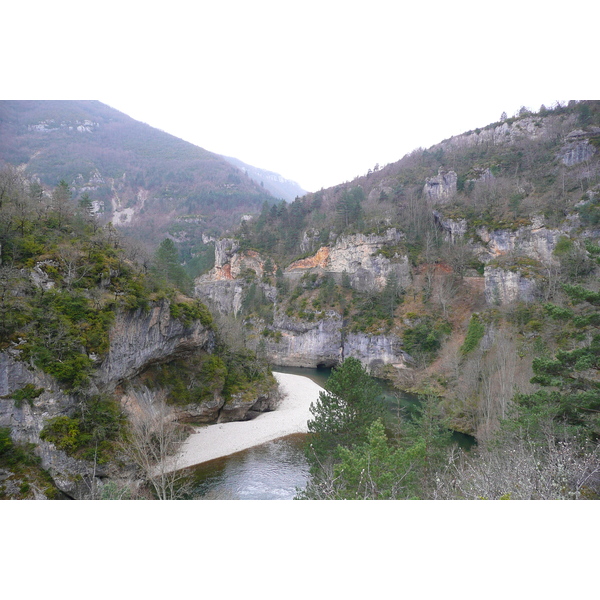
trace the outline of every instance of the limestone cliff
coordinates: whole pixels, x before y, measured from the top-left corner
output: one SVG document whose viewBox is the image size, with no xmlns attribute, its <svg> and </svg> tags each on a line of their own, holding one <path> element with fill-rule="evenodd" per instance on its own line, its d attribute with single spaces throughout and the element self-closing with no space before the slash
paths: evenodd
<svg viewBox="0 0 600 600">
<path fill-rule="evenodd" d="M 347 356 L 357 356 L 368 368 L 388 364 L 404 367 L 407 357 L 400 349 L 401 341 L 395 336 L 381 337 L 357 333 L 346 336 L 344 319 L 337 311 L 330 310 L 316 319 L 291 318 L 278 308 L 278 296 L 276 288 L 257 278 L 258 282 L 266 298 L 272 303 L 273 323 L 268 327 L 269 335 L 264 341 L 269 360 L 275 365 L 313 367 L 336 365 Z M 396 251 L 382 253 L 385 249 L 396 248 L 405 235 L 391 227 L 382 234 L 358 234 L 341 236 L 331 245 L 321 247 L 311 256 L 294 262 L 282 271 L 284 279 L 293 287 L 306 275 L 318 276 L 331 275 L 339 284 L 346 275 L 350 286 L 360 292 L 377 293 L 381 292 L 392 274 L 402 289 L 411 284 L 411 272 L 408 257 Z M 250 268 L 260 279 L 265 273 L 266 260 L 255 252 L 240 252 L 235 240 L 222 240 L 215 245 L 215 268 L 195 281 L 195 295 L 208 303 L 212 309 L 222 314 L 239 314 L 249 284 L 242 275 Z M 303 238 L 312 240 L 315 234 L 311 230 Z"/>
<path fill-rule="evenodd" d="M 596 148 L 590 143 L 589 138 L 600 136 L 600 128 L 594 128 L 589 132 L 585 132 L 581 130 L 575 130 L 570 132 L 565 138 L 565 142 L 560 151 L 558 156 L 562 163 L 567 166 L 571 166 L 588 161 L 593 157 L 596 152 Z"/>
<path fill-rule="evenodd" d="M 402 340 L 394 334 L 380 335 L 347 332 L 341 315 L 335 311 L 327 311 L 326 315 L 316 322 L 308 322 L 304 320 L 290 318 L 280 314 L 274 319 L 273 330 L 281 334 L 276 341 L 271 336 L 266 343 L 266 349 L 270 358 L 275 364 L 284 366 L 317 367 L 330 367 L 338 364 L 348 357 L 358 358 L 371 373 L 379 374 L 382 367 L 390 365 L 396 368 L 406 368 L 411 359 L 402 349 Z"/>
<path fill-rule="evenodd" d="M 41 440 L 39 435 L 48 419 L 69 413 L 77 405 L 77 398 L 62 391 L 53 378 L 19 360 L 17 355 L 4 351 L 0 355 L 0 398 L 0 427 L 9 427 L 14 441 L 36 444 L 42 467 L 50 473 L 56 485 L 65 495 L 75 498 L 89 498 L 93 483 L 93 467 L 87 462 L 74 459 L 61 450 L 56 449 L 53 444 Z M 11 396 L 29 384 L 43 391 L 32 403 L 14 401 Z M 106 468 L 98 468 L 95 475 L 99 477 L 106 475 Z M 37 497 L 44 497 L 40 490 Z"/>
<path fill-rule="evenodd" d="M 560 236 L 569 232 L 571 227 L 567 224 L 559 229 L 547 228 L 541 215 L 532 216 L 530 225 L 520 227 L 516 229 L 496 229 L 492 230 L 483 226 L 476 229 L 476 233 L 482 243 L 481 259 L 485 262 L 499 256 L 511 253 L 517 253 L 545 263 L 554 262 L 553 253 Z"/>
<path fill-rule="evenodd" d="M 113 389 L 122 382 L 132 378 L 152 364 L 173 359 L 201 348 L 210 352 L 214 346 L 214 332 L 197 321 L 188 326 L 178 319 L 173 318 L 170 313 L 170 302 L 164 301 L 156 303 L 148 311 L 140 310 L 118 314 L 110 333 L 110 350 L 99 366 L 94 378 L 98 386 L 103 389 Z"/>
<path fill-rule="evenodd" d="M 277 311 L 273 325 L 273 330 L 282 334 L 276 338 L 268 338 L 266 344 L 267 355 L 274 364 L 285 366 L 316 367 L 329 367 L 338 364 L 343 358 L 342 332 L 343 326 L 343 321 L 340 315 L 334 311 L 327 311 L 325 317 L 316 322 L 308 322 L 304 320 L 289 317 Z"/>
<path fill-rule="evenodd" d="M 516 120 L 508 120 L 452 137 L 432 147 L 432 151 L 442 147 L 444 150 L 463 149 L 475 146 L 498 145 L 510 145 L 518 143 L 524 140 L 535 140 L 550 136 L 560 137 L 565 136 L 574 129 L 577 119 L 572 114 L 564 118 L 560 115 L 551 115 L 546 117 L 536 116 L 523 117 Z"/>
<path fill-rule="evenodd" d="M 389 258 L 379 253 L 383 248 L 396 245 L 403 239 L 404 234 L 391 227 L 383 235 L 369 234 L 360 234 L 341 236 L 333 245 L 320 248 L 314 256 L 294 262 L 285 270 L 284 275 L 291 279 L 295 279 L 307 272 L 314 272 L 330 273 L 340 280 L 343 273 L 347 274 L 352 287 L 360 291 L 380 291 L 384 287 L 389 276 L 393 273 L 404 288 L 409 286 L 411 279 L 410 269 L 407 256 L 395 254 L 394 258 Z"/>
<path fill-rule="evenodd" d="M 149 309 L 118 313 L 110 332 L 110 348 L 106 355 L 98 360 L 88 389 L 69 392 L 62 389 L 52 377 L 20 359 L 20 351 L 16 349 L 0 352 L 0 427 L 9 427 L 13 441 L 33 443 L 41 460 L 41 467 L 49 473 L 59 490 L 67 497 L 81 499 L 96 497 L 105 480 L 126 477 L 127 461 L 120 466 L 111 462 L 101 465 L 75 458 L 51 442 L 41 439 L 40 434 L 48 422 L 56 417 L 71 416 L 83 406 L 91 395 L 108 395 L 118 401 L 126 414 L 134 414 L 166 397 L 166 391 L 159 386 L 148 386 L 146 374 L 154 367 L 200 353 L 212 353 L 216 337 L 213 329 L 197 320 L 186 323 L 172 315 L 170 302 L 165 300 L 152 303 Z M 175 418 L 183 422 L 212 422 L 252 418 L 258 411 L 271 410 L 276 400 L 273 390 L 276 386 L 268 378 L 255 395 L 249 393 L 234 395 L 228 403 L 217 394 L 201 403 L 174 407 L 172 411 Z M 17 400 L 19 391 L 30 385 L 40 393 L 30 401 Z"/>
<path fill-rule="evenodd" d="M 435 202 L 442 203 L 449 201 L 457 192 L 457 183 L 458 179 L 457 174 L 453 171 L 447 171 L 441 168 L 440 168 L 437 176 L 429 178 L 426 181 L 423 192 L 426 197 Z"/>
<path fill-rule="evenodd" d="M 491 305 L 505 305 L 516 301 L 531 302 L 536 299 L 537 286 L 535 279 L 529 278 L 520 270 L 510 270 L 497 267 L 486 266 L 484 275 L 485 279 L 485 294 L 486 302 Z"/>
</svg>

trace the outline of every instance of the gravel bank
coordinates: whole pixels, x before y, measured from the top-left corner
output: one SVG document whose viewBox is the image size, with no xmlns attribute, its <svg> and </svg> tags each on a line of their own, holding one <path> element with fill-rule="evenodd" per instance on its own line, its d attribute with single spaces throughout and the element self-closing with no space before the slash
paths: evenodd
<svg viewBox="0 0 600 600">
<path fill-rule="evenodd" d="M 285 397 L 275 411 L 262 414 L 250 421 L 216 424 L 197 428 L 196 433 L 192 434 L 185 443 L 180 454 L 176 460 L 175 468 L 180 469 L 196 465 L 241 451 L 291 434 L 308 432 L 307 422 L 311 417 L 309 409 L 311 403 L 316 401 L 322 388 L 307 377 L 273 372 Z"/>
</svg>

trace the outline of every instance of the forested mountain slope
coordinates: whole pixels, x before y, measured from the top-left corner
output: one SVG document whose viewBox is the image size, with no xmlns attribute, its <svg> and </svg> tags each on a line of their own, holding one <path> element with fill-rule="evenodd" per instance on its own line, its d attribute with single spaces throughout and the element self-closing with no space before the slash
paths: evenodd
<svg viewBox="0 0 600 600">
<path fill-rule="evenodd" d="M 64 180 L 49 192 L 27 178 L 17 168 L 0 169 L 0 498 L 89 498 L 156 495 L 161 498 L 172 497 L 174 479 L 160 471 L 163 459 L 175 452 L 185 430 L 176 423 L 238 420 L 272 406 L 275 382 L 265 362 L 246 349 L 230 342 L 203 304 L 181 293 L 186 280 L 173 243 L 163 243 L 151 260 L 109 223 L 103 226 L 82 199 L 75 200 Z"/>
<path fill-rule="evenodd" d="M 373 372 L 389 378 L 401 388 L 437 396 L 452 427 L 486 439 L 514 405 L 515 394 L 534 392 L 540 385 L 533 378 L 537 362 L 553 356 L 556 351 L 578 349 L 592 334 L 556 319 L 556 310 L 577 311 L 568 285 L 581 285 L 596 291 L 600 230 L 600 101 L 581 101 L 532 113 L 523 109 L 519 115 L 446 140 L 428 150 L 418 149 L 400 160 L 343 185 L 307 195 L 290 204 L 264 205 L 260 217 L 245 223 L 234 237 L 217 242 L 214 269 L 196 280 L 196 294 L 216 310 L 235 313 L 245 324 L 248 344 L 263 350 L 274 364 L 333 365 L 352 355 Z M 591 422 L 598 406 L 585 413 Z"/>
<path fill-rule="evenodd" d="M 338 366 L 312 414 L 311 477 L 304 496 L 317 498 L 600 498 L 600 287 L 600 101 L 583 101 L 518 115 L 444 141 L 342 185 L 276 205 L 234 168 L 195 148 L 193 160 L 172 137 L 152 130 L 156 143 L 130 129 L 123 136 L 116 115 L 100 105 L 92 120 L 86 103 L 64 117 L 42 114 L 38 105 L 1 106 L 10 146 L 23 148 L 0 173 L 0 498 L 174 497 L 177 482 L 161 470 L 162 459 L 173 453 L 185 430 L 176 424 L 246 419 L 274 406 L 277 398 L 269 365 Z M 224 227 L 233 227 L 243 208 L 262 201 L 255 218 L 245 218 L 235 233 L 210 241 L 206 217 L 190 213 L 206 200 L 240 212 Z M 193 295 L 173 239 L 193 241 L 198 234 L 214 246 L 214 266 L 194 280 Z M 147 235 L 158 233 L 154 255 L 144 254 L 97 213 L 100 203 L 128 198 L 111 211 Z M 370 373 L 387 379 L 398 388 L 419 395 L 420 407 L 383 414 Z M 459 452 L 450 440 L 450 428 L 473 435 L 479 446 L 468 454 Z M 118 156 L 93 141 L 119 130 Z M 64 147 L 81 149 L 79 157 L 61 158 Z M 121 161 L 137 166 L 124 172 Z"/>
<path fill-rule="evenodd" d="M 269 191 L 274 198 L 279 199 L 283 199 L 290 202 L 304 195 L 308 192 L 302 188 L 294 181 L 287 179 L 276 173 L 255 167 L 242 162 L 238 159 L 230 157 L 224 157 L 227 161 L 235 166 L 246 174 L 254 181 Z"/>
<path fill-rule="evenodd" d="M 22 168 L 27 176 L 50 188 L 62 180 L 67 182 L 75 199 L 87 198 L 102 222 L 109 221 L 154 248 L 168 235 L 177 241 L 181 253 L 188 261 L 207 250 L 202 241 L 203 236 L 220 235 L 227 230 L 238 226 L 242 215 L 256 213 L 264 202 L 274 201 L 269 193 L 222 157 L 138 121 L 98 101 L 0 101 L 0 161 Z"/>
</svg>

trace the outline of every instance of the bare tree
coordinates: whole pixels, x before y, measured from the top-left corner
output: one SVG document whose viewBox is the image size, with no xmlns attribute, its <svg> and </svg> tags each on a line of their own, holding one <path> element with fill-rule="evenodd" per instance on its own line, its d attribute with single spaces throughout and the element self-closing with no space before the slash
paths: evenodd
<svg viewBox="0 0 600 600">
<path fill-rule="evenodd" d="M 445 468 L 436 474 L 436 489 L 433 496 L 438 499 L 580 499 L 597 497 L 600 490 L 600 445 L 585 446 L 574 438 L 558 434 L 551 428 L 547 429 L 545 443 L 537 443 L 520 433 L 506 436 L 499 442 L 484 444 L 468 453 L 457 451 L 450 452 Z"/>
<path fill-rule="evenodd" d="M 448 309 L 453 300 L 456 296 L 460 288 L 460 279 L 452 273 L 439 272 L 435 278 L 434 282 L 435 284 L 434 289 L 433 298 L 440 306 L 443 312 L 444 318 L 448 318 Z"/>
<path fill-rule="evenodd" d="M 162 500 L 175 499 L 182 496 L 187 490 L 185 483 L 185 474 L 177 470 L 177 454 L 185 437 L 181 428 L 174 420 L 174 415 L 160 396 L 154 404 L 141 406 L 140 410 L 130 417 L 129 435 L 123 445 L 123 449 L 140 469 L 146 481 L 150 483 L 158 498 Z"/>
<path fill-rule="evenodd" d="M 473 248 L 462 240 L 458 240 L 453 243 L 444 245 L 443 252 L 448 263 L 452 268 L 454 273 L 462 279 L 463 278 L 468 267 L 475 257 Z"/>
<path fill-rule="evenodd" d="M 84 261 L 84 255 L 82 251 L 72 244 L 63 244 L 57 253 L 57 257 L 63 268 L 63 279 L 67 289 L 71 290 L 74 284 L 83 279 L 91 271 L 91 265 Z"/>
<path fill-rule="evenodd" d="M 480 366 L 479 380 L 480 384 L 478 413 L 477 418 L 477 437 L 482 440 L 489 439 L 496 430 L 503 419 L 507 418 L 512 400 L 516 393 L 528 389 L 528 385 L 523 379 L 521 371 L 527 371 L 526 380 L 532 377 L 525 365 L 520 365 L 515 342 L 507 331 L 503 329 L 496 329 L 494 333 L 494 340 L 492 346 L 483 354 Z"/>
</svg>

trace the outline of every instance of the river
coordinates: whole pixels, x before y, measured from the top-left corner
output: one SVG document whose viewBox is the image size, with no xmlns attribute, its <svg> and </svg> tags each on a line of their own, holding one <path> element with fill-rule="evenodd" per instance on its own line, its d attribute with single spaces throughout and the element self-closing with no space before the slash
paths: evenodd
<svg viewBox="0 0 600 600">
<path fill-rule="evenodd" d="M 308 464 L 304 455 L 305 434 L 297 434 L 269 442 L 229 456 L 211 461 L 190 469 L 192 481 L 192 499 L 246 500 L 291 500 L 305 487 L 308 477 Z M 382 400 L 391 415 L 412 410 L 419 400 L 414 396 L 393 391 L 381 381 L 383 391 Z M 275 367 L 273 371 L 308 377 L 323 388 L 332 369 L 319 369 L 288 367 Z M 461 445 L 470 445 L 469 437 L 456 434 L 455 439 Z"/>
<path fill-rule="evenodd" d="M 305 434 L 297 434 L 269 442 L 232 455 L 205 463 L 189 470 L 192 475 L 192 499 L 291 500 L 296 496 L 297 492 L 305 487 L 308 477 L 308 465 L 304 453 Z M 273 371 L 307 377 L 323 388 L 332 370 L 289 367 L 275 367 Z"/>
</svg>

